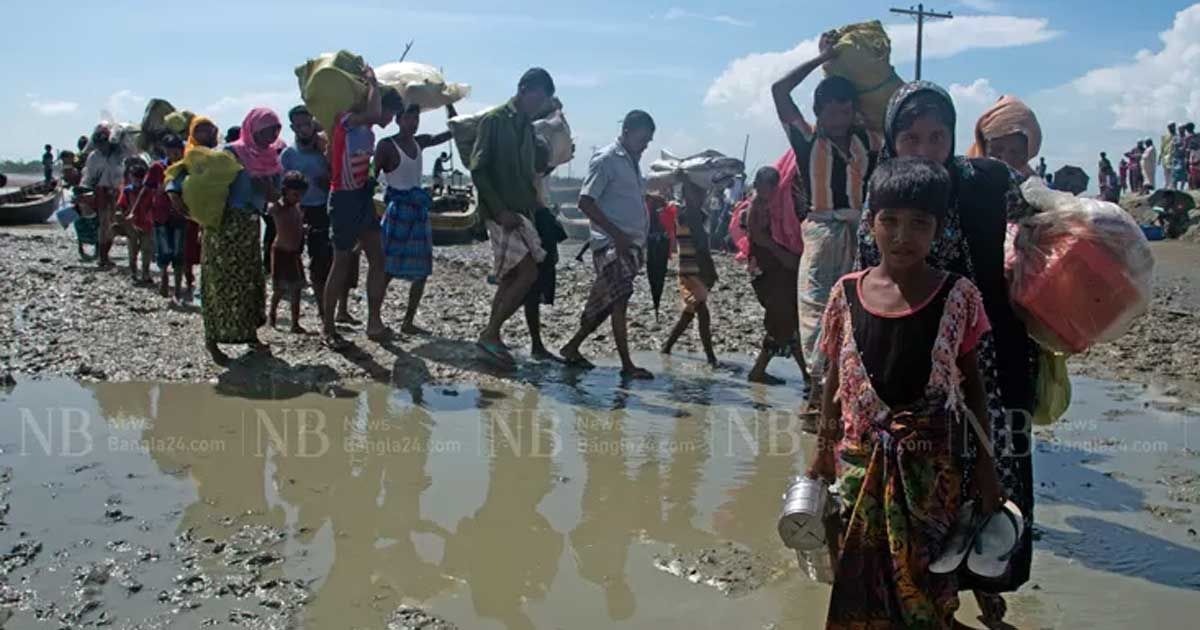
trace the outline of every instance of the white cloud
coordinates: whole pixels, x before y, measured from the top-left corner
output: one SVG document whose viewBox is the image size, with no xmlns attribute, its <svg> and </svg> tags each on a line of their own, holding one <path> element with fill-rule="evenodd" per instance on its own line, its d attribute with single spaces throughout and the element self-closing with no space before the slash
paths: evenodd
<svg viewBox="0 0 1200 630">
<path fill-rule="evenodd" d="M 958 122 L 956 132 L 956 150 L 963 154 L 974 140 L 974 129 L 976 122 L 983 113 L 994 104 L 1001 94 L 992 85 L 988 78 L 980 78 L 968 84 L 953 83 L 949 86 L 948 90 L 955 104 Z"/>
<path fill-rule="evenodd" d="M 789 51 L 756 53 L 734 60 L 710 86 L 704 100 L 706 107 L 730 112 L 741 118 L 755 119 L 761 123 L 774 121 L 774 113 L 770 93 L 770 85 L 789 71 L 818 53 L 818 35 L 803 41 Z M 975 49 L 1018 47 L 1046 42 L 1062 34 L 1051 29 L 1047 19 L 1004 16 L 967 16 L 948 21 L 933 22 L 925 27 L 924 54 L 925 59 L 947 58 Z M 897 64 L 909 62 L 915 58 L 916 27 L 913 23 L 884 25 L 892 42 L 892 63 Z M 809 95 L 819 79 L 815 75 L 803 84 L 797 93 Z"/>
<path fill-rule="evenodd" d="M 1169 119 L 1192 120 L 1200 117 L 1200 41 L 1195 35 L 1200 29 L 1200 4 L 1195 4 L 1176 14 L 1172 27 L 1159 35 L 1163 46 L 1158 52 L 1140 50 L 1131 62 L 1093 70 L 1072 82 L 1070 87 L 1082 97 L 1111 103 L 1108 108 L 1112 114 L 1111 123 L 1105 126 L 1118 130 L 1158 131 Z"/>
<path fill-rule="evenodd" d="M 123 89 L 110 95 L 105 102 L 105 108 L 102 113 L 102 118 L 116 122 L 140 122 L 148 99 L 135 93 L 128 89 Z"/>
<path fill-rule="evenodd" d="M 601 77 L 595 74 L 557 73 L 554 78 L 556 85 L 562 87 L 589 89 L 599 87 L 603 82 Z"/>
<path fill-rule="evenodd" d="M 752 22 L 724 14 L 708 15 L 690 11 L 677 7 L 671 7 L 663 17 L 664 20 L 671 21 L 690 19 L 706 21 L 724 24 L 739 27 L 749 27 L 753 25 Z"/>
<path fill-rule="evenodd" d="M 960 0 L 960 4 L 980 12 L 987 13 L 998 13 L 1001 9 L 1001 4 L 996 0 Z"/>
<path fill-rule="evenodd" d="M 284 91 L 270 91 L 252 92 L 235 95 L 225 96 L 210 104 L 200 112 L 214 118 L 222 128 L 235 125 L 239 125 L 247 113 L 255 107 L 265 106 L 271 108 L 281 117 L 285 116 L 287 111 L 293 106 L 300 103 L 300 97 L 297 90 L 288 90 Z"/>
<path fill-rule="evenodd" d="M 29 101 L 29 106 L 40 115 L 48 117 L 74 113 L 79 109 L 79 103 L 71 101 L 43 101 L 35 94 L 26 94 Z"/>
<path fill-rule="evenodd" d="M 1111 66 L 1096 68 L 1061 86 L 1034 94 L 1027 101 L 1038 114 L 1045 136 L 1044 153 L 1053 170 L 1064 163 L 1081 166 L 1093 173 L 1099 152 L 1106 151 L 1111 159 L 1127 151 L 1140 139 L 1150 136 L 1158 143 L 1168 121 L 1200 121 L 1200 41 L 1194 37 L 1200 29 L 1200 2 L 1178 12 L 1169 28 L 1160 34 L 1161 48 L 1139 51 L 1128 61 Z"/>
</svg>

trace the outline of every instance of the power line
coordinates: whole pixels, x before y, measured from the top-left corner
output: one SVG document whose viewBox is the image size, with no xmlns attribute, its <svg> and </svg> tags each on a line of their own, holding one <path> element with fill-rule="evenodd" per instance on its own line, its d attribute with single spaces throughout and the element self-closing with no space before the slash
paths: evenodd
<svg viewBox="0 0 1200 630">
<path fill-rule="evenodd" d="M 923 30 L 924 22 L 927 18 L 940 19 L 953 19 L 954 16 L 950 13 L 938 13 L 925 10 L 923 4 L 918 4 L 915 10 L 911 7 L 907 9 L 891 8 L 891 12 L 915 17 L 917 21 L 917 47 L 915 71 L 915 79 L 920 81 L 922 73 L 922 56 Z"/>
</svg>

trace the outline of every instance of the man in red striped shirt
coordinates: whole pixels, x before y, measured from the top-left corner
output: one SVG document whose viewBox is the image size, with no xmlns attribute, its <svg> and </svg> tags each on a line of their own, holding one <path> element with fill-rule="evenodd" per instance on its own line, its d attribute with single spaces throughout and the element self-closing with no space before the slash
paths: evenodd
<svg viewBox="0 0 1200 630">
<path fill-rule="evenodd" d="M 373 196 L 375 183 L 370 176 L 370 165 L 375 145 L 373 125 L 386 126 L 402 107 L 398 92 L 378 85 L 372 69 L 368 67 L 363 74 L 370 86 L 367 104 L 363 111 L 350 111 L 339 114 L 331 131 L 329 218 L 334 254 L 322 302 L 323 342 L 335 349 L 343 349 L 349 344 L 337 332 L 335 326 L 335 307 L 352 272 L 353 250 L 357 244 L 368 260 L 367 288 L 368 308 L 367 337 L 376 340 L 385 337 L 388 331 L 381 318 L 381 308 L 386 288 L 379 222 L 375 216 Z"/>
</svg>

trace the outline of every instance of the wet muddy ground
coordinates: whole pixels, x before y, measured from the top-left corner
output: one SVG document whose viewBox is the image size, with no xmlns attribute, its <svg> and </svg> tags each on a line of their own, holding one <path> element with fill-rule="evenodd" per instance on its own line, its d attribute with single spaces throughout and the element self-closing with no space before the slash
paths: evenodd
<svg viewBox="0 0 1200 630">
<path fill-rule="evenodd" d="M 26 379 L 0 394 L 0 438 L 0 616 L 6 628 L 612 628 L 812 628 L 822 624 L 829 588 L 809 576 L 778 540 L 775 521 L 787 479 L 803 469 L 811 439 L 800 433 L 794 410 L 801 402 L 793 388 L 764 388 L 743 383 L 746 357 L 733 356 L 717 371 L 690 357 L 638 356 L 662 376 L 652 383 L 623 384 L 610 361 L 588 375 L 531 367 L 520 376 L 538 388 L 508 385 L 340 388 L 323 394 L 242 390 L 231 396 L 221 384 L 105 383 Z M 1010 599 L 1010 622 L 1020 628 L 1191 626 L 1200 589 L 1200 417 L 1191 405 L 1159 390 L 1080 378 L 1076 383 L 1076 403 L 1062 423 L 1037 429 L 1038 504 L 1034 579 Z M 959 620 L 978 626 L 967 597 Z M 794 381 L 796 371 L 781 365 L 775 370 Z"/>
<path fill-rule="evenodd" d="M 435 266 L 418 321 L 432 336 L 397 337 L 383 345 L 366 340 L 362 325 L 343 329 L 356 346 L 342 355 L 323 349 L 315 336 L 299 336 L 264 328 L 261 337 L 271 344 L 271 354 L 252 354 L 234 346 L 226 349 L 239 357 L 228 371 L 213 365 L 203 350 L 203 333 L 198 307 L 172 307 L 151 288 L 131 287 L 124 265 L 124 245 L 114 247 L 118 269 L 98 272 L 93 264 L 78 261 L 71 232 L 44 227 L 0 230 L 0 246 L 6 261 L 0 268 L 0 371 L 45 377 L 58 376 L 90 381 L 219 382 L 227 388 L 284 388 L 303 391 L 326 391 L 337 386 L 373 382 L 403 387 L 419 383 L 491 385 L 500 379 L 513 383 L 530 382 L 522 376 L 497 371 L 482 358 L 472 343 L 485 323 L 494 288 L 486 282 L 491 258 L 487 244 L 435 249 Z M 1200 246 L 1183 242 L 1155 243 L 1158 276 L 1153 310 L 1125 337 L 1072 359 L 1072 373 L 1162 386 L 1192 400 L 1200 401 L 1200 287 L 1193 278 L 1200 261 Z M 761 341 L 761 310 L 753 294 L 743 265 L 724 255 L 716 258 L 721 279 L 711 298 L 717 353 L 723 356 L 754 353 Z M 575 262 L 576 242 L 563 245 L 557 303 L 543 308 L 544 339 L 555 350 L 574 333 L 592 278 L 590 261 Z M 637 351 L 656 351 L 678 316 L 678 295 L 673 275 L 668 275 L 660 316 L 657 320 L 644 278 L 638 281 L 631 311 L 631 343 Z M 385 321 L 398 329 L 408 287 L 399 281 L 391 286 L 385 306 Z M 528 332 L 520 314 L 505 329 L 506 340 L 520 356 L 528 351 Z M 615 352 L 606 326 L 583 347 L 589 356 L 611 356 Z M 312 331 L 318 329 L 314 302 L 305 302 L 301 321 Z M 700 352 L 699 339 L 692 330 L 679 343 L 681 352 Z M 355 293 L 353 311 L 365 317 L 365 301 Z M 529 366 L 534 373 L 549 366 Z"/>
</svg>

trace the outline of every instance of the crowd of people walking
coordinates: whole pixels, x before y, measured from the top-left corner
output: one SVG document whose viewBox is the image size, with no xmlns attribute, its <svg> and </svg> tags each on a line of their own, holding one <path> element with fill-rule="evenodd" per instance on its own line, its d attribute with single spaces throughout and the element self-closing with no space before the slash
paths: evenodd
<svg viewBox="0 0 1200 630">
<path fill-rule="evenodd" d="M 1031 168 L 1044 139 L 1035 113 L 1018 98 L 1004 95 L 974 123 L 974 143 L 963 155 L 956 151 L 957 111 L 947 91 L 925 80 L 905 84 L 893 95 L 881 125 L 863 124 L 857 88 L 844 77 L 827 76 L 812 94 L 812 120 L 803 114 L 792 93 L 809 75 L 839 55 L 827 36 L 817 55 L 772 85 L 773 102 L 790 149 L 777 165 L 756 171 L 740 220 L 747 239 L 749 280 L 764 310 L 762 344 L 748 379 L 776 386 L 784 382 L 766 372 L 772 358 L 787 357 L 799 365 L 821 415 L 820 445 L 809 475 L 841 484 L 844 499 L 827 627 L 952 628 L 960 591 L 972 591 L 989 623 L 1005 618 L 1004 596 L 1030 580 L 1034 509 L 1030 419 L 1036 406 L 1037 348 L 1011 305 L 1004 273 L 1004 243 L 1008 225 L 1031 214 L 1018 186 L 1029 177 L 1047 177 L 1044 158 Z M 338 114 L 331 129 L 323 129 L 303 104 L 285 113 L 295 142 L 289 147 L 280 139 L 285 120 L 269 108 L 253 108 L 222 147 L 216 122 L 196 115 L 185 134 L 160 137 L 148 159 L 128 153 L 103 124 L 61 160 L 73 170 L 80 254 L 91 244 L 99 265 L 109 268 L 114 235 L 127 238 L 131 280 L 148 284 L 154 259 L 163 296 L 188 300 L 198 263 L 206 350 L 219 365 L 231 361 L 221 346 L 240 345 L 265 351 L 257 330 L 278 323 L 278 305 L 290 304 L 290 331 L 303 335 L 301 293 L 307 282 L 315 295 L 322 342 L 339 353 L 351 345 L 337 325 L 352 321 L 346 298 L 366 257 L 366 338 L 382 343 L 394 334 L 383 312 L 384 296 L 394 279 L 410 283 L 400 334 L 421 336 L 420 307 L 433 266 L 431 198 L 422 179 L 424 150 L 451 141 L 451 133 L 419 134 L 421 110 L 366 70 L 367 106 Z M 532 339 L 532 357 L 579 369 L 593 368 L 581 347 L 606 321 L 626 379 L 652 379 L 629 352 L 629 302 L 667 200 L 648 194 L 640 163 L 658 128 L 652 115 L 637 108 L 625 114 L 616 140 L 591 156 L 578 207 L 590 221 L 590 253 L 594 279 L 575 334 L 555 355 L 542 342 L 539 308 L 553 302 L 558 243 L 565 238 L 546 200 L 547 150 L 531 124 L 555 106 L 555 82 L 546 70 L 534 67 L 519 78 L 513 98 L 482 116 L 468 163 L 490 245 L 496 287 L 486 325 L 475 340 L 482 358 L 506 369 L 518 364 L 502 336 L 503 325 L 523 308 Z M 662 350 L 668 354 L 695 322 L 709 362 L 716 364 L 708 299 L 718 280 L 710 246 L 709 200 L 719 191 L 680 181 L 678 214 L 669 219 L 677 249 L 681 313 Z M 1154 188 L 1159 167 L 1166 187 L 1200 189 L 1200 140 L 1192 124 L 1172 125 L 1157 146 L 1148 138 L 1121 157 L 1119 174 L 1102 152 L 1098 182 L 1105 198 Z M 965 514 L 984 518 L 1005 512 L 1019 532 L 1002 576 L 931 571 Z M 178 166 L 193 152 L 225 152 L 238 163 L 218 221 L 199 228 L 184 194 L 188 179 L 205 176 Z M 937 444 L 915 466 L 896 444 Z M 383 183 L 386 212 L 377 216 L 373 194 Z M 399 133 L 379 140 L 374 129 L 394 122 Z"/>
</svg>

